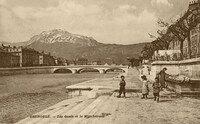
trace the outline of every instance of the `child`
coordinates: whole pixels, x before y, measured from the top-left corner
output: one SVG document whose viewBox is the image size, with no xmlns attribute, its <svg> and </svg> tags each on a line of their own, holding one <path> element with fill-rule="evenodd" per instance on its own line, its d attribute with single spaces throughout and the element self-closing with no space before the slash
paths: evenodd
<svg viewBox="0 0 200 124">
<path fill-rule="evenodd" d="M 123 91 L 124 96 L 125 98 L 125 89 L 126 81 L 125 83 L 125 78 L 122 74 L 120 83 L 119 86 L 120 84 L 119 94 L 120 95 L 116 96 L 120 98 Z"/>
<path fill-rule="evenodd" d="M 154 101 L 160 102 L 159 101 L 159 94 L 161 86 L 161 84 L 159 82 L 159 78 L 157 77 L 156 76 L 155 81 L 152 85 L 153 89 Z"/>
<path fill-rule="evenodd" d="M 148 83 L 147 79 L 145 75 L 144 75 L 142 76 L 141 77 L 143 82 L 142 89 L 142 96 L 143 94 L 142 99 L 146 98 L 144 99 L 148 99 L 147 98 L 148 93 L 149 95 L 149 90 Z"/>
</svg>

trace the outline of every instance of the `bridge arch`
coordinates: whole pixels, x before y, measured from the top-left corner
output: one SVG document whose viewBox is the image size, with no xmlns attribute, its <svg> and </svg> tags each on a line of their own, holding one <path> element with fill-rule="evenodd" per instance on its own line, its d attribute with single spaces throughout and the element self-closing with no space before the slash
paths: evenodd
<svg viewBox="0 0 200 124">
<path fill-rule="evenodd" d="M 56 68 L 58 69 L 54 69 L 53 73 L 72 73 L 74 72 L 70 69 L 66 68 Z"/>
<path fill-rule="evenodd" d="M 99 72 L 99 70 L 95 68 L 88 67 L 86 68 L 82 68 L 77 70 L 77 73 L 80 73 L 85 71 L 92 72 Z"/>
<path fill-rule="evenodd" d="M 79 73 L 85 70 L 89 70 L 88 69 L 94 72 L 98 72 L 97 71 L 101 74 L 103 74 L 107 72 L 109 72 L 109 70 L 121 70 L 121 72 L 123 72 L 127 73 L 128 70 L 126 66 L 102 66 L 98 65 L 100 66 L 57 66 L 51 67 L 51 73 L 71 73 L 76 74 L 74 73 Z"/>
</svg>

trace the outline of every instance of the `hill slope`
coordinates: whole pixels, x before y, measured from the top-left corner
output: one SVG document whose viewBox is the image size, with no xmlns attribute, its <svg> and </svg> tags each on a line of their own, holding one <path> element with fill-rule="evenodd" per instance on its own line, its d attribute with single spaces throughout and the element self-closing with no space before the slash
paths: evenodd
<svg viewBox="0 0 200 124">
<path fill-rule="evenodd" d="M 142 47 L 143 48 L 145 44 L 145 43 L 130 45 L 117 45 L 107 44 L 96 46 L 91 47 L 85 46 L 81 46 L 70 43 L 60 42 L 59 43 L 47 44 L 39 42 L 35 42 L 30 45 L 27 47 L 33 48 L 39 51 L 51 52 L 51 54 L 57 56 L 61 56 L 69 59 L 82 58 L 82 57 L 92 61 L 97 60 L 99 60 L 109 58 L 113 59 L 116 64 L 126 63 L 126 58 L 129 57 L 137 57 L 140 55 Z"/>
</svg>

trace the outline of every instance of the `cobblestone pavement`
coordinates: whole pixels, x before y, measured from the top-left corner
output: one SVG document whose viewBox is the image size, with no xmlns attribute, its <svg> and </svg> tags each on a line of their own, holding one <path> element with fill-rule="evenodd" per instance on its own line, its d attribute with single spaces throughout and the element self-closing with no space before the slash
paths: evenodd
<svg viewBox="0 0 200 124">
<path fill-rule="evenodd" d="M 173 93 L 162 90 L 159 104 L 153 100 L 152 92 L 147 99 L 141 99 L 141 93 L 137 90 L 134 92 L 128 92 L 126 98 L 117 98 L 118 93 L 116 92 L 109 95 L 107 94 L 101 95 L 95 98 L 91 99 L 83 96 L 77 97 L 73 99 L 64 101 L 53 106 L 37 114 L 50 115 L 50 118 L 28 118 L 18 123 L 21 124 L 25 123 L 34 124 L 200 124 L 200 99 L 198 98 L 180 97 Z M 127 85 L 127 89 L 132 88 L 141 89 L 141 83 L 139 79 L 138 80 L 139 72 L 135 69 L 130 69 L 126 77 Z M 106 86 L 117 88 L 119 79 L 107 79 L 105 80 L 95 80 L 95 83 L 89 82 L 83 83 L 79 85 L 88 87 L 90 85 L 95 86 L 99 85 L 102 87 L 104 82 Z M 61 118 L 56 118 L 57 114 L 61 116 Z M 74 87 L 77 88 L 77 85 Z M 67 117 L 70 115 L 71 117 Z"/>
</svg>

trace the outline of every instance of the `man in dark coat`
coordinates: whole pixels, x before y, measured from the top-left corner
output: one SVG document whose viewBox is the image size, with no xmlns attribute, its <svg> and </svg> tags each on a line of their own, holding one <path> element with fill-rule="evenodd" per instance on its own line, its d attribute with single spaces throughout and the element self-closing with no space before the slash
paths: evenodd
<svg viewBox="0 0 200 124">
<path fill-rule="evenodd" d="M 121 79 L 119 86 L 120 85 L 119 93 L 118 97 L 121 97 L 122 92 L 123 93 L 125 98 L 125 88 L 126 84 L 125 79 L 125 75 L 124 77 L 122 74 Z"/>
<path fill-rule="evenodd" d="M 166 88 L 165 80 L 166 78 L 166 72 L 167 68 L 163 68 L 157 75 L 158 78 L 159 76 L 159 81 L 161 85 L 161 88 Z"/>
</svg>

